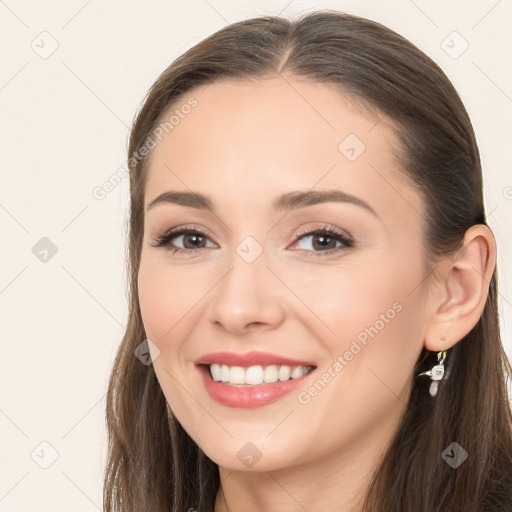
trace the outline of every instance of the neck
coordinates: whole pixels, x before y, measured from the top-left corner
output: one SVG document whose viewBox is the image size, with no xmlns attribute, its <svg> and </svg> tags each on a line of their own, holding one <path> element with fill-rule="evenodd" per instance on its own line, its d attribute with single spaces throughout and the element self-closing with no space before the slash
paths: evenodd
<svg viewBox="0 0 512 512">
<path fill-rule="evenodd" d="M 397 411 L 389 417 L 383 419 L 371 431 L 359 432 L 357 439 L 352 439 L 337 449 L 322 457 L 293 466 L 270 471 L 237 471 L 219 467 L 220 485 L 216 498 L 215 512 L 237 512 L 248 510 L 255 512 L 296 512 L 300 510 L 330 512 L 363 512 L 363 504 L 369 484 L 401 420 L 401 411 Z"/>
</svg>

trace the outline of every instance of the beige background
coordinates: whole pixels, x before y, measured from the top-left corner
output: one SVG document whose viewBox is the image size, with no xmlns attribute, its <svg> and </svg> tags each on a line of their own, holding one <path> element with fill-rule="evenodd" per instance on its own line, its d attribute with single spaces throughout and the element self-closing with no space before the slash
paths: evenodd
<svg viewBox="0 0 512 512">
<path fill-rule="evenodd" d="M 510 69 L 512 4 L 511 0 L 445 1 L 424 0 L 307 2 L 298 0 L 229 2 L 224 0 L 108 2 L 97 0 L 39 1 L 0 0 L 1 71 L 0 76 L 1 162 L 0 219 L 2 230 L 2 263 L 0 267 L 0 300 L 2 328 L 0 419 L 0 511 L 101 511 L 102 474 L 105 455 L 104 401 L 109 371 L 126 322 L 124 259 L 125 217 L 127 212 L 128 184 L 127 178 L 100 200 L 92 193 L 124 165 L 127 129 L 141 100 L 160 72 L 180 53 L 227 23 L 263 14 L 293 15 L 319 8 L 335 8 L 375 19 L 403 34 L 438 62 L 455 84 L 472 117 L 483 159 L 487 212 L 498 243 L 503 333 L 507 349 L 511 353 L 511 250 L 512 177 L 510 167 L 512 112 L 512 74 Z"/>
</svg>

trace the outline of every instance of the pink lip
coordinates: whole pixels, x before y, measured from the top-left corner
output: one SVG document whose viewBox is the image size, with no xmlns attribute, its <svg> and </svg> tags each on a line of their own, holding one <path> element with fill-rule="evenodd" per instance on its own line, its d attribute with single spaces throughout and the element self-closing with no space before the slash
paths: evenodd
<svg viewBox="0 0 512 512">
<path fill-rule="evenodd" d="M 309 361 L 304 361 L 294 360 L 268 353 L 252 351 L 246 353 L 240 354 L 232 352 L 218 352 L 205 355 L 195 361 L 195 365 L 218 364 L 224 364 L 230 366 L 236 366 L 247 367 L 259 365 L 265 366 L 272 365 L 301 366 L 317 366 Z"/>
<path fill-rule="evenodd" d="M 198 366 L 205 389 L 213 399 L 225 406 L 237 408 L 255 408 L 270 404 L 276 401 L 304 384 L 305 379 L 309 378 L 313 371 L 297 379 L 293 379 L 283 382 L 278 381 L 274 383 L 263 384 L 258 386 L 244 387 L 239 387 L 231 386 L 225 383 L 215 381 L 211 378 L 208 366 Z"/>
</svg>

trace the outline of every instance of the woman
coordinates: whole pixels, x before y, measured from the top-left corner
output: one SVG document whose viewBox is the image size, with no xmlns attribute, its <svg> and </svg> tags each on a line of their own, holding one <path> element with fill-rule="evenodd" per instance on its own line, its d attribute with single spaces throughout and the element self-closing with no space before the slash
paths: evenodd
<svg viewBox="0 0 512 512">
<path fill-rule="evenodd" d="M 128 327 L 116 358 L 109 385 L 107 411 L 109 454 L 105 475 L 104 504 L 105 511 L 342 511 L 404 512 L 512 510 L 512 420 L 506 385 L 511 366 L 501 345 L 497 307 L 496 243 L 485 217 L 479 154 L 469 117 L 451 83 L 435 63 L 405 39 L 376 22 L 331 11 L 317 11 L 294 21 L 267 16 L 232 24 L 205 39 L 172 63 L 154 83 L 132 127 L 129 149 L 131 197 L 129 248 L 130 304 Z"/>
</svg>

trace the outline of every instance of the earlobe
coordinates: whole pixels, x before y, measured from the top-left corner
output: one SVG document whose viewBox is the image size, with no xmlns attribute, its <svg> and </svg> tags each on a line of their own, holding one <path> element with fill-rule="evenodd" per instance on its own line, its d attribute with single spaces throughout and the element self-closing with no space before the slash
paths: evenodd
<svg viewBox="0 0 512 512">
<path fill-rule="evenodd" d="M 496 263 L 496 246 L 494 236 L 488 226 L 480 224 L 473 226 L 466 231 L 462 247 L 458 252 L 458 256 L 454 259 L 447 258 L 442 266 L 442 277 L 436 284 L 439 293 L 434 295 L 441 298 L 438 305 L 434 304 L 434 312 L 430 320 L 425 337 L 424 345 L 428 350 L 436 352 L 449 349 L 470 332 L 478 322 L 483 312 L 488 295 L 489 285 Z"/>
</svg>

